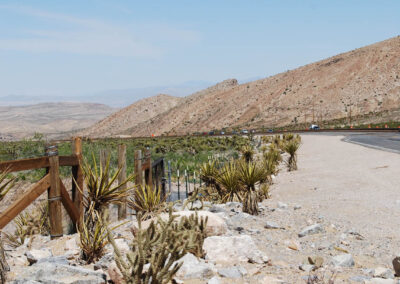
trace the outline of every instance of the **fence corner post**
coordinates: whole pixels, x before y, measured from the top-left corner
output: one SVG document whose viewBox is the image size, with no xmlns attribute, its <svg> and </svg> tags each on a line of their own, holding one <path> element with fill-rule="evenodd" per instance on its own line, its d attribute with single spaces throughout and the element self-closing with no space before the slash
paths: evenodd
<svg viewBox="0 0 400 284">
<path fill-rule="evenodd" d="M 126 181 L 126 172 L 127 168 L 126 163 L 126 146 L 125 144 L 121 144 L 119 145 L 118 146 L 118 167 L 120 171 L 118 178 L 118 183 L 119 185 Z M 127 203 L 126 197 L 123 202 L 123 203 L 118 205 L 118 218 L 119 220 L 124 219 L 127 217 Z M 121 189 L 125 189 L 127 188 L 127 184 L 121 185 Z"/>
</svg>

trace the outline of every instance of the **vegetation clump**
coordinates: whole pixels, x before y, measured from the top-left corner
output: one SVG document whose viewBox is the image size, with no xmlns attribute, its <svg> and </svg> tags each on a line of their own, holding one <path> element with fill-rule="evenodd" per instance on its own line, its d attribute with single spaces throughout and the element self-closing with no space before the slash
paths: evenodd
<svg viewBox="0 0 400 284">
<path fill-rule="evenodd" d="M 159 216 L 157 222 L 153 220 L 147 229 L 142 228 L 140 212 L 138 216 L 138 228 L 132 229 L 133 239 L 131 249 L 125 256 L 122 254 L 115 241 L 110 230 L 108 232 L 108 239 L 114 249 L 115 259 L 117 265 L 126 283 L 139 284 L 144 283 L 163 284 L 170 283 L 175 275 L 181 267 L 183 263 L 178 261 L 187 253 L 190 252 L 198 256 L 203 256 L 202 248 L 204 239 L 206 236 L 205 229 L 207 222 L 207 218 L 199 218 L 197 215 L 188 217 L 181 217 L 180 221 L 177 220 L 178 216 L 172 214 L 172 207 L 170 207 L 168 220 L 162 220 Z"/>
<path fill-rule="evenodd" d="M 131 208 L 135 210 L 136 214 L 140 212 L 143 219 L 148 219 L 149 217 L 153 217 L 157 215 L 165 209 L 165 204 L 166 196 L 162 197 L 161 191 L 147 185 L 143 186 L 141 185 L 136 188 L 132 197 L 130 198 L 128 203 Z"/>
<path fill-rule="evenodd" d="M 299 138 L 295 138 L 297 139 L 292 139 L 288 141 L 285 142 L 283 146 L 284 151 L 289 154 L 289 157 L 286 163 L 289 171 L 294 171 L 298 169 L 297 164 L 297 150 L 299 149 L 301 142 Z"/>
</svg>

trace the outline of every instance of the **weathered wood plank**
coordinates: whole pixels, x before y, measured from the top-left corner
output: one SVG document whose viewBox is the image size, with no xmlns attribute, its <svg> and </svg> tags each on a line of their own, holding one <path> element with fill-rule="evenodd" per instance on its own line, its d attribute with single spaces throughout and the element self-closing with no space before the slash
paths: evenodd
<svg viewBox="0 0 400 284">
<path fill-rule="evenodd" d="M 122 144 L 118 146 L 118 169 L 119 167 L 121 169 L 118 177 L 118 184 L 122 184 L 126 179 L 126 144 Z M 126 218 L 127 214 L 126 199 L 125 199 L 122 204 L 118 204 L 118 219 L 120 220 Z M 120 189 L 126 189 L 127 187 L 127 183 L 120 187 L 122 188 Z"/>
<path fill-rule="evenodd" d="M 0 162 L 0 171 L 9 170 L 7 171 L 14 172 L 29 170 L 32 170 L 49 167 L 49 157 L 37 157 L 39 158 L 19 159 L 21 160 L 6 161 Z M 73 156 L 59 156 L 59 166 L 74 166 L 79 164 L 77 157 Z"/>
<path fill-rule="evenodd" d="M 50 185 L 50 175 L 48 174 L 45 176 L 29 189 L 21 196 L 9 207 L 5 211 L 0 213 L 0 230 L 3 228 L 25 209 L 36 199 L 47 190 Z"/>
<path fill-rule="evenodd" d="M 73 202 L 70 197 L 68 192 L 63 184 L 61 178 L 59 181 L 60 185 L 61 197 L 61 201 L 68 214 L 71 218 L 71 219 L 74 224 L 79 223 L 80 219 L 79 213 Z"/>
<path fill-rule="evenodd" d="M 49 161 L 50 169 L 49 167 L 50 183 L 50 188 L 48 191 L 49 213 L 50 225 L 50 232 L 51 238 L 55 238 L 59 237 L 63 235 L 62 220 L 61 194 L 59 172 L 59 161 L 58 156 L 49 156 Z"/>
<path fill-rule="evenodd" d="M 141 150 L 137 150 L 135 151 L 134 160 L 134 165 L 135 183 L 138 187 L 139 186 L 143 184 L 143 178 L 142 159 L 142 154 Z"/>
</svg>

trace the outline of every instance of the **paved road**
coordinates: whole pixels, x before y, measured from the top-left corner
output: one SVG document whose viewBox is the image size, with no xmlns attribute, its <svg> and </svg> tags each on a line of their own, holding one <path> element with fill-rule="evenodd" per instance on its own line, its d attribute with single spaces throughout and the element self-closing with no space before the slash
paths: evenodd
<svg viewBox="0 0 400 284">
<path fill-rule="evenodd" d="M 348 134 L 344 139 L 344 141 L 348 142 L 362 145 L 368 147 L 399 153 L 400 155 L 400 132 L 398 133 L 378 133 L 356 134 Z"/>
</svg>

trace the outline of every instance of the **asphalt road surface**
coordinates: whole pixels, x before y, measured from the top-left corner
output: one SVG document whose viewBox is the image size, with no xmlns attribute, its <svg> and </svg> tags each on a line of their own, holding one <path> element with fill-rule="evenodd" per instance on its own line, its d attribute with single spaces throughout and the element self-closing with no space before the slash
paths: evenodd
<svg viewBox="0 0 400 284">
<path fill-rule="evenodd" d="M 393 152 L 400 154 L 400 132 L 396 133 L 376 133 L 354 134 L 347 134 L 344 141 L 361 145 L 372 148 Z"/>
</svg>

